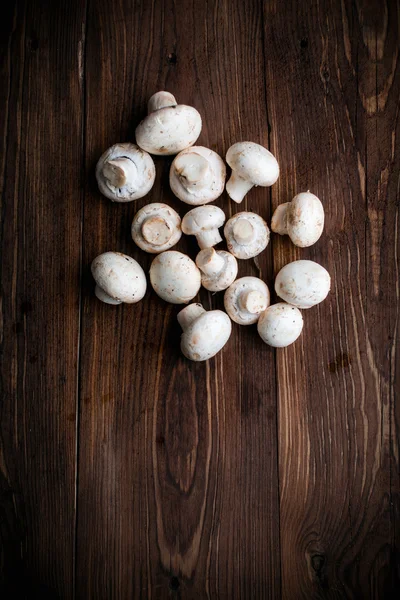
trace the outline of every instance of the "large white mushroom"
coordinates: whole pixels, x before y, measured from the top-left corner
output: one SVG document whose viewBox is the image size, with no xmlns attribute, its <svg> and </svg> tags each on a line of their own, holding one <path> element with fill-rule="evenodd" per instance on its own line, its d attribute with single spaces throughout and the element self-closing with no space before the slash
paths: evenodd
<svg viewBox="0 0 400 600">
<path fill-rule="evenodd" d="M 183 330 L 181 341 L 181 350 L 185 357 L 193 361 L 204 361 L 216 355 L 226 344 L 230 336 L 232 327 L 229 317 L 223 312 L 219 310 L 205 311 L 201 304 L 190 304 L 178 313 L 177 318 L 179 323 Z"/>
<path fill-rule="evenodd" d="M 304 192 L 295 196 L 291 202 L 282 204 L 277 207 L 272 217 L 271 226 L 272 231 L 282 235 L 288 235 L 293 243 L 299 247 L 308 247 L 314 244 L 320 237 L 323 231 L 324 225 L 324 209 L 322 204 L 318 197 L 309 192 Z"/>
<path fill-rule="evenodd" d="M 200 249 L 212 247 L 223 240 L 219 232 L 219 228 L 225 223 L 225 214 L 218 206 L 200 206 L 189 211 L 182 219 L 182 230 L 185 235 L 195 235 Z"/>
<path fill-rule="evenodd" d="M 180 304 L 187 303 L 195 297 L 199 290 L 201 285 L 201 277 L 200 272 L 196 265 L 188 256 L 176 251 L 168 251 L 160 254 L 153 260 L 150 269 L 150 281 L 155 292 L 165 301 L 175 304 Z"/>
<path fill-rule="evenodd" d="M 153 95 L 148 102 L 148 116 L 136 127 L 136 141 L 139 146 L 148 152 L 155 155 L 173 155 L 194 144 L 201 132 L 202 124 L 201 116 L 195 108 L 184 105 L 178 105 L 174 96 L 168 92 L 162 91 Z"/>
<path fill-rule="evenodd" d="M 150 155 L 134 144 L 128 143 L 121 143 L 113 146 L 103 153 L 98 162 L 96 168 L 96 177 L 99 189 L 102 194 L 114 202 L 128 202 L 136 200 L 146 195 L 151 189 L 155 180 L 155 168 L 154 163 Z"/>
<path fill-rule="evenodd" d="M 277 160 L 271 152 L 262 146 L 253 142 L 237 142 L 227 150 L 226 161 L 232 170 L 232 174 L 226 186 L 226 190 L 231 199 L 238 203 L 241 203 L 248 191 L 254 186 L 271 186 L 275 183 L 279 176 L 279 166 Z"/>
<path fill-rule="evenodd" d="M 268 307 L 260 316 L 257 325 L 258 332 L 263 341 L 268 345 L 279 348 L 287 346 L 294 342 L 301 334 L 303 327 L 303 318 L 299 309 L 286 303 L 278 303 Z"/>
<path fill-rule="evenodd" d="M 232 284 L 226 291 L 224 297 L 224 303 L 225 309 L 232 320 L 241 325 L 250 325 L 257 322 L 261 313 L 266 310 L 270 303 L 270 295 L 268 287 L 263 281 L 258 278 L 250 276 L 246 276 L 236 280 Z"/>
<path fill-rule="evenodd" d="M 275 291 L 278 296 L 290 304 L 296 306 L 301 309 L 307 309 L 323 301 L 327 296 L 330 290 L 331 281 L 330 276 L 326 269 L 316 262 L 308 260 L 298 260 L 285 265 L 279 272 L 275 281 Z"/>
<path fill-rule="evenodd" d="M 161 203 L 152 203 L 139 210 L 134 217 L 131 228 L 131 234 L 134 241 L 141 249 L 149 253 L 157 254 L 166 251 L 175 245 L 180 239 L 182 234 L 181 227 L 181 220 L 177 212 L 168 205 Z"/>
<path fill-rule="evenodd" d="M 102 301 L 109 304 L 135 303 L 141 300 L 145 294 L 147 285 L 146 278 L 143 270 L 139 264 L 131 257 L 121 253 L 115 252 L 106 252 L 96 257 L 93 261 L 91 267 L 92 274 L 96 282 L 95 295 Z"/>
<path fill-rule="evenodd" d="M 224 290 L 231 285 L 237 276 L 238 268 L 236 258 L 228 252 L 221 250 L 216 251 L 212 248 L 206 248 L 200 251 L 196 258 L 196 264 L 202 272 L 201 279 L 203 287 L 210 291 L 215 292 Z"/>
<path fill-rule="evenodd" d="M 224 232 L 229 251 L 236 257 L 240 259 L 247 259 L 258 255 L 267 247 L 270 237 L 270 231 L 265 221 L 259 215 L 249 212 L 240 212 L 229 219 L 225 225 Z"/>
<path fill-rule="evenodd" d="M 224 189 L 226 173 L 226 168 L 224 163 L 218 154 L 210 149 L 200 146 L 194 146 L 184 150 L 177 155 L 172 163 L 170 170 L 170 186 L 174 194 L 182 201 L 191 205 L 203 205 L 214 201 L 221 195 Z"/>
</svg>

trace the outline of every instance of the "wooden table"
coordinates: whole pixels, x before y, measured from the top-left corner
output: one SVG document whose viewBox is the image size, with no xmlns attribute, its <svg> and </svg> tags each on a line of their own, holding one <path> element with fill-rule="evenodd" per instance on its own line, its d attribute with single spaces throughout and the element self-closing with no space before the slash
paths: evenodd
<svg viewBox="0 0 400 600">
<path fill-rule="evenodd" d="M 0 580 L 6 597 L 107 599 L 158 598 L 387 599 L 396 597 L 400 587 L 399 353 L 399 92 L 399 2 L 387 0 L 244 1 L 98 0 L 55 2 L 18 0 L 4 11 L 1 22 L 1 73 L 2 305 L 2 389 L 0 435 Z M 258 275 L 273 288 L 274 274 L 292 259 L 307 258 L 323 264 L 333 277 L 329 299 L 304 314 L 304 334 L 292 347 L 276 351 L 261 342 L 254 327 L 234 327 L 230 342 L 216 358 L 204 363 L 190 363 L 179 354 L 178 307 L 164 303 L 149 289 L 142 303 L 112 308 L 95 300 L 89 263 L 105 250 L 119 250 L 135 257 L 147 271 L 153 257 L 140 251 L 130 239 L 130 224 L 137 209 L 154 200 L 166 202 L 183 214 L 189 208 L 174 197 L 167 182 L 171 158 L 156 158 L 157 181 L 149 195 L 133 204 L 112 204 L 98 193 L 93 169 L 101 153 L 115 142 L 132 140 L 151 94 L 163 88 L 173 92 L 179 101 L 195 106 L 204 117 L 200 143 L 224 154 L 238 140 L 253 140 L 269 147 L 280 161 L 281 175 L 274 187 L 253 189 L 239 207 L 224 194 L 217 203 L 229 216 L 243 209 L 257 212 L 269 222 L 276 206 L 308 188 L 322 199 L 326 213 L 325 233 L 316 245 L 302 251 L 277 234 L 257 260 L 241 261 L 239 275 Z M 207 309 L 223 307 L 223 294 L 212 295 L 202 289 L 198 298 Z M 186 236 L 177 248 L 195 257 L 197 244 Z"/>
</svg>

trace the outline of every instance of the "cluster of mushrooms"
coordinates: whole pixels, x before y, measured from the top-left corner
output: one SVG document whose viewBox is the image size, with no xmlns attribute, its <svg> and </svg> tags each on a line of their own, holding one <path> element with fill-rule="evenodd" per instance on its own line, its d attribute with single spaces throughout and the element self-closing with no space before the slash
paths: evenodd
<svg viewBox="0 0 400 600">
<path fill-rule="evenodd" d="M 98 161 L 96 175 L 100 192 L 115 202 L 130 202 L 145 196 L 154 185 L 155 168 L 151 155 L 176 155 L 170 168 L 170 185 L 173 192 L 183 203 L 196 206 L 181 219 L 174 209 L 163 203 L 152 203 L 141 208 L 134 217 L 131 230 L 133 240 L 140 249 L 156 255 L 150 267 L 150 281 L 154 290 L 163 300 L 175 304 L 188 304 L 197 294 L 201 285 L 211 292 L 225 291 L 224 302 L 226 313 L 219 310 L 206 311 L 201 304 L 191 303 L 178 313 L 177 319 L 182 329 L 181 350 L 188 359 L 196 361 L 208 360 L 224 347 L 231 335 L 231 319 L 242 326 L 257 323 L 258 332 L 264 342 L 274 347 L 286 347 L 300 336 L 303 326 L 302 309 L 310 308 L 325 299 L 330 289 L 330 276 L 322 266 L 310 260 L 299 260 L 289 263 L 280 270 L 275 281 L 275 293 L 284 301 L 270 306 L 270 294 L 267 285 L 261 279 L 251 276 L 236 279 L 238 271 L 237 259 L 250 259 L 261 253 L 269 243 L 270 231 L 265 221 L 257 213 L 239 212 L 227 221 L 220 207 L 209 205 L 221 195 L 225 187 L 226 169 L 221 157 L 210 149 L 194 145 L 201 132 L 202 123 L 201 116 L 195 108 L 178 104 L 172 94 L 162 91 L 153 95 L 148 102 L 148 115 L 136 129 L 136 145 L 129 143 L 116 144 L 105 152 Z M 95 258 L 92 264 L 92 273 L 96 283 L 95 293 L 100 300 L 109 304 L 136 303 L 144 297 L 147 285 L 145 273 L 136 260 L 119 252 L 106 252 Z M 225 159 L 233 171 L 225 189 L 232 200 L 239 204 L 253 186 L 272 186 L 279 177 L 279 166 L 275 157 L 265 148 L 253 142 L 238 142 L 229 148 Z M 278 207 L 272 216 L 271 231 L 288 236 L 297 247 L 309 247 L 320 238 L 324 225 L 324 211 L 321 201 L 309 191 Z M 196 237 L 200 250 L 195 260 L 171 248 L 180 240 L 182 233 Z M 228 251 L 213 248 L 222 240 L 219 230 L 223 225 Z"/>
</svg>

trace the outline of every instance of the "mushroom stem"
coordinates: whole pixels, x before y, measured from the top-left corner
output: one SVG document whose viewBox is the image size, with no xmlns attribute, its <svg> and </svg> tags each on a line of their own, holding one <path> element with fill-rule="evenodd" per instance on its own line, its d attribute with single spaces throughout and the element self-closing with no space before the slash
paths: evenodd
<svg viewBox="0 0 400 600">
<path fill-rule="evenodd" d="M 174 229 L 169 222 L 169 221 L 164 218 L 157 216 L 148 217 L 143 223 L 141 230 L 143 238 L 150 244 L 157 246 L 165 245 L 172 237 Z"/>
<path fill-rule="evenodd" d="M 234 238 L 238 244 L 249 244 L 254 240 L 255 234 L 254 228 L 251 222 L 248 219 L 242 218 L 237 220 L 233 227 L 232 233 Z"/>
<path fill-rule="evenodd" d="M 177 102 L 175 98 L 171 93 L 165 91 L 161 91 L 156 93 L 149 99 L 148 104 L 148 114 L 156 111 L 160 109 L 177 105 Z"/>
<path fill-rule="evenodd" d="M 239 303 L 241 308 L 252 314 L 257 314 L 263 312 L 267 307 L 267 303 L 266 299 L 262 293 L 256 290 L 250 290 L 241 294 L 239 298 Z"/>
<path fill-rule="evenodd" d="M 183 331 L 186 331 L 191 324 L 199 317 L 206 312 L 202 305 L 197 303 L 194 303 L 189 305 L 180 311 L 177 316 L 177 319 Z"/>
<path fill-rule="evenodd" d="M 248 192 L 254 185 L 250 180 L 246 180 L 241 177 L 233 170 L 230 178 L 226 185 L 226 190 L 231 199 L 237 203 L 242 203 L 243 199 Z"/>
<path fill-rule="evenodd" d="M 196 238 L 200 249 L 204 249 L 212 247 L 222 241 L 222 237 L 220 235 L 218 228 L 200 232 L 196 234 Z"/>
<path fill-rule="evenodd" d="M 96 285 L 95 290 L 95 294 L 98 299 L 105 303 L 112 305 L 117 305 L 122 304 L 122 301 L 116 299 L 110 296 L 98 285 Z"/>
<path fill-rule="evenodd" d="M 287 224 L 287 210 L 290 203 L 285 203 L 278 206 L 275 211 L 272 218 L 271 223 L 271 227 L 272 231 L 276 233 L 281 235 L 285 235 L 288 233 Z"/>
<path fill-rule="evenodd" d="M 196 259 L 196 264 L 201 271 L 205 274 L 210 276 L 215 275 L 221 272 L 225 265 L 225 261 L 223 257 L 214 250 L 214 248 L 206 248 L 201 250 Z"/>
<path fill-rule="evenodd" d="M 124 186 L 129 182 L 130 185 L 135 184 L 137 177 L 137 168 L 134 162 L 128 158 L 122 157 L 105 162 L 103 169 L 103 174 L 108 184 L 115 188 L 120 188 Z"/>
<path fill-rule="evenodd" d="M 213 178 L 213 174 L 210 168 L 208 160 L 196 152 L 189 152 L 181 155 L 177 157 L 174 164 L 174 168 L 177 176 L 178 176 L 183 187 L 192 193 L 194 193 L 206 187 L 211 187 Z"/>
</svg>

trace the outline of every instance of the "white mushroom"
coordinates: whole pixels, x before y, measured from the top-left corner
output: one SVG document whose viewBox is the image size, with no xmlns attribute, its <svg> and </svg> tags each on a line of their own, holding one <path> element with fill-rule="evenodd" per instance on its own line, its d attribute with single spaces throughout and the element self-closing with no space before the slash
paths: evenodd
<svg viewBox="0 0 400 600">
<path fill-rule="evenodd" d="M 270 232 L 266 223 L 259 215 L 249 212 L 240 212 L 229 219 L 225 225 L 224 232 L 229 251 L 236 257 L 242 259 L 247 259 L 258 255 L 267 247 L 270 237 Z"/>
<path fill-rule="evenodd" d="M 260 316 L 257 325 L 258 332 L 263 341 L 268 345 L 279 348 L 288 346 L 294 342 L 301 334 L 303 327 L 303 320 L 302 315 L 299 309 L 286 303 L 278 303 L 267 308 Z"/>
<path fill-rule="evenodd" d="M 195 146 L 186 149 L 179 153 L 172 163 L 170 170 L 170 186 L 174 194 L 182 201 L 191 205 L 201 205 L 209 203 L 217 199 L 222 193 L 224 189 L 226 173 L 226 168 L 224 163 L 218 154 L 207 148 L 200 146 Z"/>
<path fill-rule="evenodd" d="M 275 183 L 279 176 L 279 166 L 277 161 L 273 154 L 261 145 L 251 142 L 238 142 L 229 148 L 226 157 L 226 161 L 232 170 L 232 174 L 226 186 L 226 190 L 231 199 L 240 204 L 248 191 L 254 186 L 271 186 Z"/>
<path fill-rule="evenodd" d="M 272 217 L 271 226 L 272 231 L 282 235 L 288 235 L 293 243 L 299 247 L 308 247 L 314 244 L 320 237 L 323 231 L 324 225 L 324 210 L 321 201 L 313 194 L 309 192 L 304 192 L 295 196 L 291 202 L 283 204 L 277 207 Z"/>
<path fill-rule="evenodd" d="M 275 290 L 278 296 L 290 304 L 302 309 L 309 308 L 323 301 L 329 293 L 331 281 L 329 274 L 324 267 L 313 261 L 307 260 L 298 260 L 285 265 L 279 272 L 275 281 Z"/>
<path fill-rule="evenodd" d="M 182 234 L 181 227 L 181 220 L 177 212 L 168 205 L 161 203 L 153 203 L 145 206 L 137 212 L 133 220 L 131 230 L 131 234 L 134 241 L 141 249 L 149 253 L 157 254 L 167 250 L 174 246 L 180 239 Z"/>
<path fill-rule="evenodd" d="M 200 272 L 196 265 L 188 256 L 176 251 L 168 251 L 160 254 L 153 260 L 150 269 L 150 281 L 155 292 L 165 301 L 175 304 L 180 304 L 187 303 L 195 297 L 199 290 L 201 285 L 201 277 Z"/>
<path fill-rule="evenodd" d="M 147 284 L 145 274 L 141 266 L 131 257 L 121 253 L 115 252 L 106 252 L 96 257 L 93 261 L 91 267 L 92 274 L 96 282 L 95 295 L 102 301 L 109 304 L 135 303 L 141 300 L 145 295 Z"/>
<path fill-rule="evenodd" d="M 195 108 L 184 105 L 178 105 L 173 95 L 163 91 L 153 95 L 148 102 L 148 116 L 136 127 L 136 141 L 139 146 L 148 152 L 155 155 L 173 155 L 194 144 L 201 132 L 202 124 L 201 116 Z"/>
<path fill-rule="evenodd" d="M 246 276 L 236 280 L 226 291 L 224 297 L 224 303 L 225 309 L 232 320 L 241 325 L 250 325 L 257 322 L 261 313 L 266 310 L 270 303 L 270 295 L 268 287 L 263 281 L 258 278 L 250 276 Z"/>
<path fill-rule="evenodd" d="M 201 206 L 189 211 L 182 219 L 182 230 L 185 235 L 195 235 L 200 249 L 212 247 L 223 240 L 218 230 L 225 223 L 225 214 L 218 206 Z"/>
<path fill-rule="evenodd" d="M 150 155 L 142 150 L 136 145 L 129 143 L 121 143 L 113 146 L 106 151 L 100 158 L 96 167 L 96 176 L 100 192 L 114 202 L 128 202 L 136 200 L 146 195 L 152 189 L 155 179 L 155 168 L 154 163 Z"/>
<path fill-rule="evenodd" d="M 232 326 L 229 317 L 223 312 L 219 310 L 205 311 L 201 304 L 190 304 L 178 313 L 177 318 L 179 323 L 183 330 L 181 341 L 181 350 L 185 357 L 193 361 L 203 361 L 212 357 L 220 351 L 225 345 L 230 337 Z"/>
<path fill-rule="evenodd" d="M 222 250 L 216 251 L 212 248 L 206 248 L 200 251 L 196 258 L 196 264 L 202 272 L 201 279 L 203 287 L 210 291 L 215 292 L 225 290 L 235 279 L 237 275 L 238 269 L 236 258 L 228 252 Z"/>
</svg>

